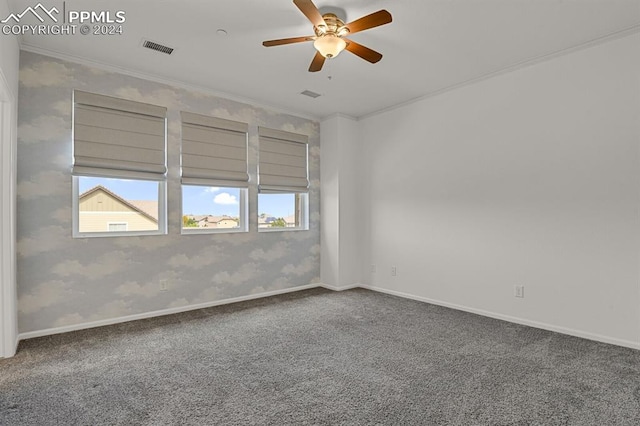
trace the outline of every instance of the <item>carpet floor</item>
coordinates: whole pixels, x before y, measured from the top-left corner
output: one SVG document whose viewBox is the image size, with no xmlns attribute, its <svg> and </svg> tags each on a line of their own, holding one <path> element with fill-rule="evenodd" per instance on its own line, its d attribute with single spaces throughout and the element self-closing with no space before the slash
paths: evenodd
<svg viewBox="0 0 640 426">
<path fill-rule="evenodd" d="M 342 292 L 315 289 L 301 292 L 167 316 L 23 341 L 15 358 L 0 360 L 0 425 L 6 425 L 410 425 L 640 425 L 640 351 L 589 341 L 360 289 Z"/>
</svg>

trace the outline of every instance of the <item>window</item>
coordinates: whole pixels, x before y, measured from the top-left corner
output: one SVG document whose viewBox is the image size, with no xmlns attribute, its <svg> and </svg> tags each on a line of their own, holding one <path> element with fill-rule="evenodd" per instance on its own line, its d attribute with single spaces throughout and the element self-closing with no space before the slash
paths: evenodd
<svg viewBox="0 0 640 426">
<path fill-rule="evenodd" d="M 247 188 L 242 188 L 182 185 L 182 227 L 183 233 L 226 232 L 246 231 L 246 206 Z"/>
<path fill-rule="evenodd" d="M 182 234 L 195 233 L 247 232 L 247 190 L 249 178 L 247 167 L 247 140 L 248 124 L 190 113 L 182 111 L 182 147 L 181 156 L 182 190 Z"/>
<path fill-rule="evenodd" d="M 273 231 L 286 230 L 282 228 L 297 229 L 308 229 L 308 225 L 306 216 L 307 208 L 307 194 L 303 193 L 260 193 L 258 197 L 259 214 L 258 217 L 258 228 L 263 231 L 268 230 Z"/>
<path fill-rule="evenodd" d="M 73 237 L 166 234 L 166 108 L 75 90 L 74 95 L 73 124 Z"/>
<path fill-rule="evenodd" d="M 259 132 L 259 150 L 258 173 L 259 178 L 258 215 L 258 231 L 304 230 L 308 229 L 308 136 L 260 127 Z"/>
<path fill-rule="evenodd" d="M 125 179 L 88 177 L 80 176 L 74 178 L 74 195 L 76 232 L 76 236 L 88 236 L 141 235 L 160 232 L 161 227 L 160 216 L 164 187 L 160 182 Z"/>
</svg>

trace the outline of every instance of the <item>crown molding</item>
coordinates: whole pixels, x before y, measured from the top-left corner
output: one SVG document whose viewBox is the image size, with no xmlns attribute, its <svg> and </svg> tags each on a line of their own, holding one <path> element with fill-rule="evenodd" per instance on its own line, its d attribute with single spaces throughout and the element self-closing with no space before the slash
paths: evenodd
<svg viewBox="0 0 640 426">
<path fill-rule="evenodd" d="M 390 106 L 358 117 L 357 120 L 362 120 L 412 104 L 427 99 L 452 91 L 505 74 L 509 73 L 576 52 L 605 43 L 640 33 L 640 22 L 630 27 L 625 28 L 570 47 L 526 59 L 513 64 L 449 86 L 434 90 L 428 93 L 401 103 Z"/>
<path fill-rule="evenodd" d="M 273 105 L 267 104 L 251 99 L 212 89 L 207 87 L 186 83 L 181 81 L 163 77 L 157 75 L 141 72 L 84 58 L 50 49 L 43 48 L 28 44 L 23 41 L 20 45 L 21 50 L 55 58 L 78 64 L 96 68 L 106 71 L 113 72 L 158 83 L 167 85 L 178 88 L 210 95 L 249 105 L 258 108 L 319 122 L 321 118 L 310 114 L 306 114 L 289 110 Z"/>
<path fill-rule="evenodd" d="M 324 117 L 319 121 L 324 121 L 335 118 L 342 118 L 354 121 L 358 121 L 358 118 L 342 113 L 334 113 Z"/>
</svg>

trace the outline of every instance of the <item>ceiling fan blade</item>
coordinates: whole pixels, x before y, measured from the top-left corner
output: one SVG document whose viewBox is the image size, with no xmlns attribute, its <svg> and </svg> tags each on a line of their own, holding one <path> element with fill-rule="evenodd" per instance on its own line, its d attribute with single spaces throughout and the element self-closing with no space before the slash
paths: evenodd
<svg viewBox="0 0 640 426">
<path fill-rule="evenodd" d="M 303 37 L 297 37 L 282 39 L 271 40 L 262 42 L 263 46 L 268 47 L 283 45 L 290 44 L 315 40 L 316 36 L 305 36 Z"/>
<path fill-rule="evenodd" d="M 347 43 L 345 49 L 367 61 L 371 63 L 375 63 L 381 60 L 383 56 L 382 54 L 348 39 L 344 39 Z"/>
<path fill-rule="evenodd" d="M 311 0 L 293 0 L 293 2 L 300 10 L 311 22 L 314 26 L 325 25 L 325 22 L 321 14 L 317 8 Z"/>
<path fill-rule="evenodd" d="M 321 70 L 325 61 L 325 57 L 320 54 L 320 52 L 316 52 L 316 54 L 313 59 L 311 63 L 309 68 L 309 72 L 316 72 Z"/>
<path fill-rule="evenodd" d="M 349 34 L 351 34 L 362 31 L 379 26 L 392 22 L 392 16 L 387 10 L 381 10 L 356 20 L 345 25 L 349 30 Z"/>
</svg>

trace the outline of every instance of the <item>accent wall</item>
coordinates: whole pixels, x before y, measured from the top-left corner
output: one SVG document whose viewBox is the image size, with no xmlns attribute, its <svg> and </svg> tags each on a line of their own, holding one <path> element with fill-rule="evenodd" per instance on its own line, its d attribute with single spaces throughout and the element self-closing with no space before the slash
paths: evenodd
<svg viewBox="0 0 640 426">
<path fill-rule="evenodd" d="M 319 123 L 306 119 L 222 98 L 206 93 L 173 86 L 29 52 L 22 51 L 20 61 L 20 84 L 18 136 L 17 267 L 19 329 L 22 334 L 95 322 L 289 289 L 320 281 L 320 170 Z M 72 152 L 72 93 L 74 89 L 114 96 L 168 108 L 168 236 L 72 238 Z M 249 233 L 204 235 L 181 235 L 180 138 L 180 110 L 249 123 Z M 257 233 L 257 126 L 309 135 L 309 230 Z M 160 291 L 160 280 L 169 282 L 168 291 Z"/>
</svg>

